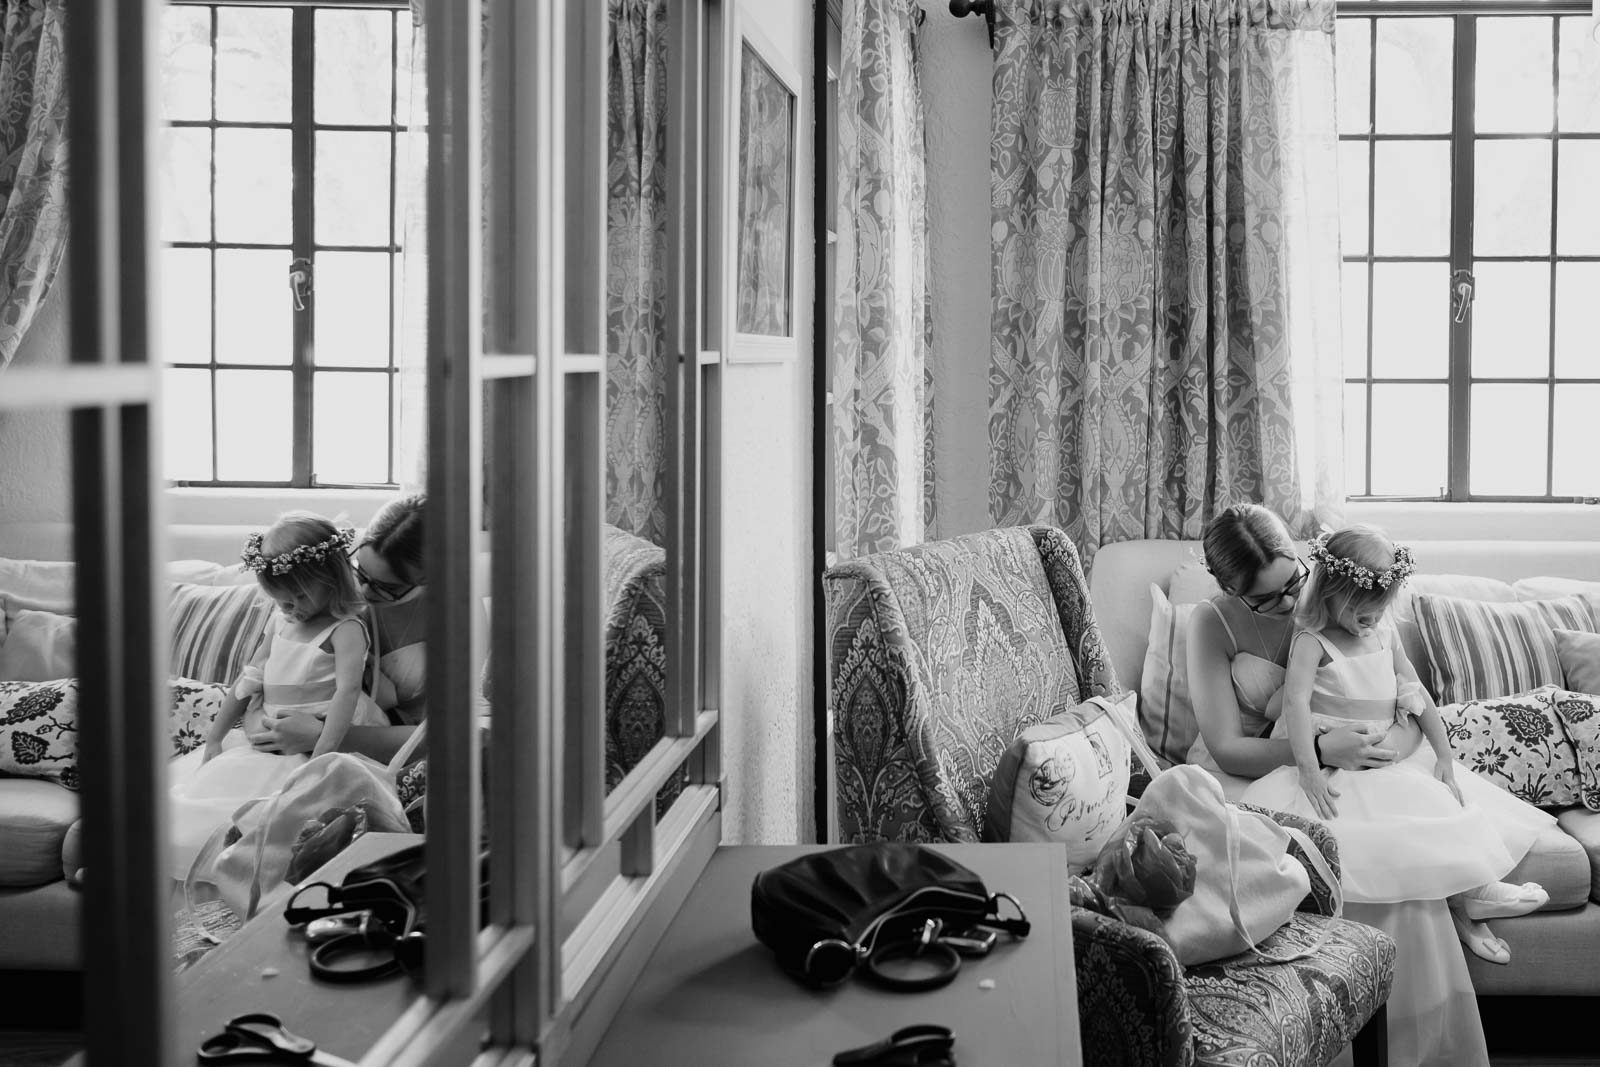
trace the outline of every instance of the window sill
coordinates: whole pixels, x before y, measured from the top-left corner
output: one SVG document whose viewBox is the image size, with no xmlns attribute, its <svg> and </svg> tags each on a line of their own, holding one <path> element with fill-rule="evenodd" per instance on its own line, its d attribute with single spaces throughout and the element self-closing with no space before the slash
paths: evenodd
<svg viewBox="0 0 1600 1067">
<path fill-rule="evenodd" d="M 1349 500 L 1346 505 L 1345 520 L 1351 523 L 1367 523 L 1381 527 L 1392 536 L 1402 540 L 1573 541 L 1600 541 L 1600 506 L 1568 503 L 1494 503 L 1478 502 Z"/>
<path fill-rule="evenodd" d="M 308 510 L 363 527 L 378 508 L 399 494 L 398 490 L 376 489 L 304 489 L 300 488 L 172 487 L 165 492 L 168 524 L 177 525 L 260 525 L 269 523 L 284 511 Z"/>
</svg>

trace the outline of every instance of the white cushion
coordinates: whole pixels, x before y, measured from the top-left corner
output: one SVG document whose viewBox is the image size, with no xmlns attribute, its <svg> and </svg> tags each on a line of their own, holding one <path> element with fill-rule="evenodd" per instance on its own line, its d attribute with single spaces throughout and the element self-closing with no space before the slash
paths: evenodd
<svg viewBox="0 0 1600 1067">
<path fill-rule="evenodd" d="M 75 617 L 45 611 L 21 610 L 10 627 L 4 643 L 0 648 L 0 681 L 47 681 L 72 677 L 75 672 Z"/>
<path fill-rule="evenodd" d="M 79 802 L 76 794 L 56 783 L 35 778 L 0 778 L 0 886 L 15 887 L 40 885 L 59 879 L 62 874 L 62 846 L 68 830 L 79 818 Z"/>
<path fill-rule="evenodd" d="M 1191 701 L 1187 672 L 1187 627 L 1196 604 L 1172 604 L 1157 584 L 1150 585 L 1152 605 L 1146 654 L 1140 680 L 1139 719 L 1144 736 L 1159 757 L 1171 764 L 1182 764 L 1199 733 Z"/>
</svg>

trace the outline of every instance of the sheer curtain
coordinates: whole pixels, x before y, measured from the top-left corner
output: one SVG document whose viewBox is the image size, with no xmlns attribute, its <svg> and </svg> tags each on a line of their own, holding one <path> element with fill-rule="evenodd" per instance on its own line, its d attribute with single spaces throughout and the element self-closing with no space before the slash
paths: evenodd
<svg viewBox="0 0 1600 1067">
<path fill-rule="evenodd" d="M 0 370 L 8 366 L 56 276 L 66 245 L 67 103 L 64 63 L 64 0 L 0 0 L 0 100 L 6 104 L 0 111 Z"/>
<path fill-rule="evenodd" d="M 425 491 L 428 417 L 426 372 L 428 295 L 426 226 L 428 145 L 427 74 L 422 5 L 419 0 L 412 0 L 411 11 L 413 28 L 409 86 L 396 86 L 409 97 L 409 125 L 404 141 L 404 161 L 396 178 L 403 229 L 401 262 L 402 284 L 397 329 L 394 417 L 394 476 L 404 493 Z"/>
<path fill-rule="evenodd" d="M 836 548 L 840 560 L 914 544 L 934 538 L 931 345 L 932 327 L 928 284 L 925 152 L 918 37 L 922 12 L 912 0 L 845 0 L 841 30 L 839 199 L 837 215 L 836 362 L 833 386 L 835 425 L 837 513 Z"/>
<path fill-rule="evenodd" d="M 1339 518 L 1343 500 L 1339 269 L 1332 0 L 997 0 L 991 156 L 992 205 L 991 516 L 998 523 L 1046 522 L 1064 527 L 1089 559 L 1100 544 L 1135 538 L 1197 538 L 1210 515 L 1234 501 L 1261 501 L 1302 533 Z"/>
</svg>

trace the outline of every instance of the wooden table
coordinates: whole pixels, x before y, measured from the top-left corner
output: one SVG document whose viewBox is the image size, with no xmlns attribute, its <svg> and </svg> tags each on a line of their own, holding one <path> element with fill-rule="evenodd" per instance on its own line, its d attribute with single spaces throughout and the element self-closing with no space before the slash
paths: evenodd
<svg viewBox="0 0 1600 1067">
<path fill-rule="evenodd" d="M 982 877 L 990 892 L 1008 892 L 1020 902 L 1032 924 L 1031 936 L 1019 941 L 1002 934 L 988 957 L 964 959 L 955 981 L 940 989 L 917 993 L 888 992 L 857 977 L 833 991 L 813 991 L 790 979 L 750 931 L 750 888 L 756 873 L 813 850 L 818 846 L 736 846 L 720 848 L 669 927 L 590 1061 L 591 1067 L 747 1064 L 825 1067 L 836 1052 L 870 1043 L 913 1023 L 937 1023 L 953 1029 L 957 1062 L 964 1066 L 1072 1067 L 1081 1064 L 1065 853 L 1059 845 L 939 845 Z"/>
<path fill-rule="evenodd" d="M 418 987 L 404 975 L 356 984 L 327 984 L 310 978 L 307 946 L 301 935 L 287 926 L 282 917 L 288 894 L 282 895 L 230 938 L 177 978 L 177 1029 L 173 1044 L 176 1064 L 193 1065 L 197 1046 L 235 1015 L 266 1010 L 280 1016 L 287 1030 L 315 1041 L 319 1048 L 356 1062 L 418 996 Z M 359 838 L 308 881 L 341 882 L 346 872 L 422 840 L 421 835 L 370 833 Z"/>
</svg>

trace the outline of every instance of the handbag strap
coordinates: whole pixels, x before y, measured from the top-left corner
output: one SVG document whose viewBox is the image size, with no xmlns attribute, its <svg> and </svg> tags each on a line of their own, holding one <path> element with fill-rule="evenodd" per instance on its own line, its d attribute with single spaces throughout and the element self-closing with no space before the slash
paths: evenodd
<svg viewBox="0 0 1600 1067">
<path fill-rule="evenodd" d="M 1143 767 L 1153 780 L 1163 772 L 1158 759 L 1137 725 L 1128 721 L 1124 716 L 1121 704 L 1106 697 L 1094 696 L 1087 701 L 1102 708 L 1119 730 L 1129 742 L 1132 750 Z"/>
<path fill-rule="evenodd" d="M 1315 955 L 1333 931 L 1330 923 L 1322 923 L 1310 946 L 1286 956 L 1264 951 L 1257 946 L 1265 937 L 1257 938 L 1248 929 L 1240 912 L 1238 886 L 1239 845 L 1238 810 L 1234 804 L 1224 804 L 1224 815 L 1229 881 L 1229 912 L 1235 929 L 1244 939 L 1250 952 L 1270 962 L 1289 963 Z M 1295 841 L 1301 845 L 1307 860 L 1329 886 L 1334 896 L 1334 919 L 1342 915 L 1343 898 L 1338 880 L 1332 876 L 1331 869 L 1321 851 L 1302 830 L 1277 824 Z"/>
<path fill-rule="evenodd" d="M 392 757 L 387 766 L 387 770 L 391 779 L 396 778 L 401 770 L 406 766 L 412 755 L 425 738 L 426 730 L 426 720 L 416 726 L 411 734 Z"/>
</svg>

